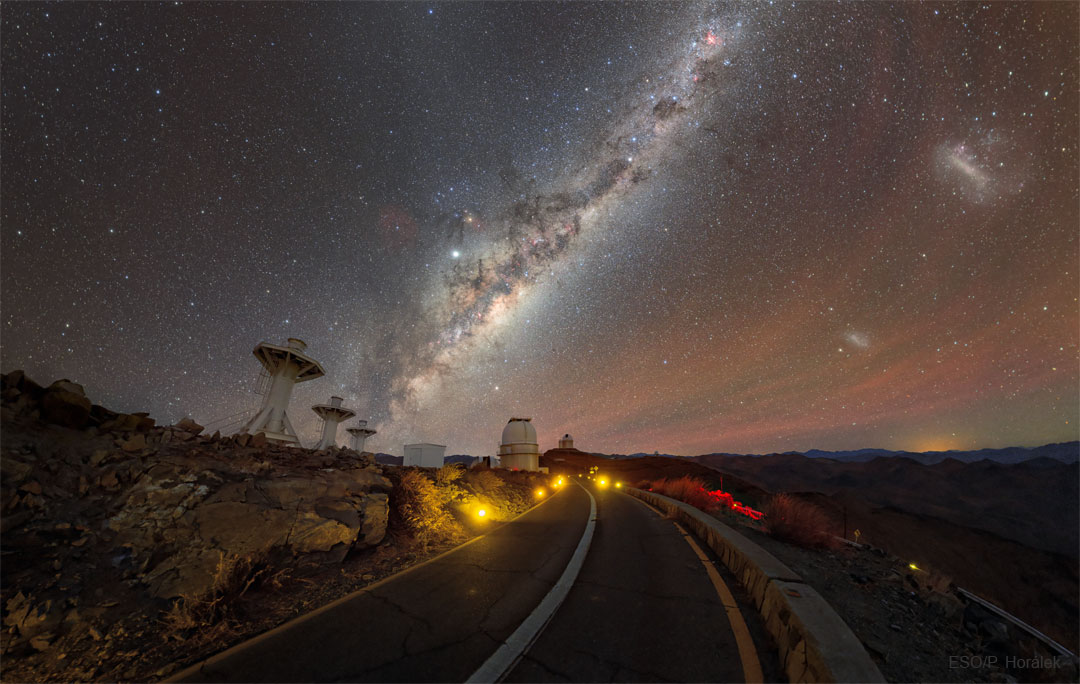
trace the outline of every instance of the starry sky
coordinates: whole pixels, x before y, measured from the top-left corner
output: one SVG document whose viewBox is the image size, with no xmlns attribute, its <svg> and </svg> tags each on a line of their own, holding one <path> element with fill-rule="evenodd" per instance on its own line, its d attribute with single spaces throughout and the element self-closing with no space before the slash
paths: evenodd
<svg viewBox="0 0 1080 684">
<path fill-rule="evenodd" d="M 83 384 L 90 398 L 118 411 L 147 411 L 162 424 L 188 416 L 228 433 L 260 405 L 255 344 L 301 337 L 327 376 L 295 386 L 289 415 L 305 445 L 317 441 L 321 423 L 309 407 L 338 394 L 378 431 L 367 448 L 397 454 L 413 440 L 447 444 L 447 453 L 492 454 L 510 416 L 532 417 L 544 449 L 568 431 L 582 450 L 685 454 L 877 447 L 920 450 L 1029 445 L 1076 439 L 1078 409 L 1078 13 L 1076 3 L 291 3 L 4 3 L 0 8 L 2 365 L 46 383 L 63 376 Z"/>
</svg>

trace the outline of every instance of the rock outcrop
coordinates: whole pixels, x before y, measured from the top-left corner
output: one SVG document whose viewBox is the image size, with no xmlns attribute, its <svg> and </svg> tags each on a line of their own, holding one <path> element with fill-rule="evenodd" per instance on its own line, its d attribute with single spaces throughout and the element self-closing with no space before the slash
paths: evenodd
<svg viewBox="0 0 1080 684">
<path fill-rule="evenodd" d="M 370 454 L 341 449 L 315 451 L 271 445 L 259 436 L 204 436 L 202 427 L 189 418 L 164 428 L 143 413 L 122 414 L 91 403 L 81 386 L 64 379 L 42 388 L 17 370 L 2 377 L 0 390 L 3 439 L 0 445 L 0 510 L 2 514 L 4 573 L 2 596 L 5 652 L 48 649 L 57 636 L 74 630 L 90 637 L 107 630 L 108 616 L 118 611 L 141 609 L 157 600 L 183 597 L 195 600 L 213 593 L 223 565 L 240 560 L 252 567 L 294 562 L 336 563 L 352 550 L 380 544 L 387 530 L 390 483 Z"/>
</svg>

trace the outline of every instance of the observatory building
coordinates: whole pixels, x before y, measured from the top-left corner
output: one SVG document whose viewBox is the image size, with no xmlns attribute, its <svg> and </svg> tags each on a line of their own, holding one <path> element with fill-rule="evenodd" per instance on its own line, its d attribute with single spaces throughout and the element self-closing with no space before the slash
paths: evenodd
<svg viewBox="0 0 1080 684">
<path fill-rule="evenodd" d="M 286 346 L 281 346 L 262 342 L 255 347 L 253 353 L 263 366 L 265 376 L 269 382 L 269 389 L 265 392 L 261 409 L 240 431 L 253 435 L 261 432 L 269 440 L 299 446 L 299 441 L 286 413 L 293 386 L 297 383 L 315 379 L 324 375 L 325 371 L 319 363 L 305 353 L 306 344 L 298 338 L 288 338 Z"/>
<path fill-rule="evenodd" d="M 315 450 L 325 449 L 336 446 L 338 424 L 343 421 L 356 415 L 352 409 L 342 407 L 342 397 L 331 396 L 329 404 L 314 405 L 312 409 L 324 422 L 321 439 Z"/>
<path fill-rule="evenodd" d="M 564 436 L 559 440 L 558 445 L 558 449 L 573 449 L 573 437 L 569 434 L 564 434 Z"/>
<path fill-rule="evenodd" d="M 429 468 L 441 468 L 444 464 L 444 454 L 446 446 L 428 443 L 404 444 L 404 451 L 403 466 L 415 466 Z"/>
<path fill-rule="evenodd" d="M 372 435 L 376 434 L 376 430 L 368 429 L 366 420 L 359 420 L 356 427 L 348 428 L 347 431 L 352 437 L 352 442 L 351 446 L 354 451 L 361 452 L 364 450 L 366 439 Z"/>
<path fill-rule="evenodd" d="M 539 454 L 538 443 L 535 428 L 531 425 L 531 418 L 511 418 L 503 430 L 501 443 L 498 450 L 501 467 L 514 470 L 533 471 L 539 471 Z"/>
</svg>

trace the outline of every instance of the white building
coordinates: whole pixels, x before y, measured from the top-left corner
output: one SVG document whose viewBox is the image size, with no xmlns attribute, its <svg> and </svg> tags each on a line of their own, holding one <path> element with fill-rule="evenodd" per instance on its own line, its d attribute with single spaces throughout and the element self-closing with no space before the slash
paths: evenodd
<svg viewBox="0 0 1080 684">
<path fill-rule="evenodd" d="M 403 466 L 415 466 L 429 468 L 441 468 L 444 464 L 444 455 L 446 446 L 428 443 L 404 444 L 404 455 Z"/>
<path fill-rule="evenodd" d="M 558 444 L 558 449 L 574 449 L 573 440 L 570 434 L 566 433 L 559 441 Z"/>
<path fill-rule="evenodd" d="M 532 425 L 530 418 L 511 418 L 503 430 L 501 443 L 498 452 L 502 468 L 517 470 L 534 471 L 539 471 L 539 453 L 538 442 L 535 429 Z"/>
</svg>

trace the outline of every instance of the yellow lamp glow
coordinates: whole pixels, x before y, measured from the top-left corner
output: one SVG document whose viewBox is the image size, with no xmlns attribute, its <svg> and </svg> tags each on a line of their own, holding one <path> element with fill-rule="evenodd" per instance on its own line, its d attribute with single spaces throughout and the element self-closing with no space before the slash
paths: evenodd
<svg viewBox="0 0 1080 684">
<path fill-rule="evenodd" d="M 477 511 L 477 515 L 482 518 L 483 517 L 485 517 L 487 513 L 485 509 L 482 508 Z"/>
</svg>

